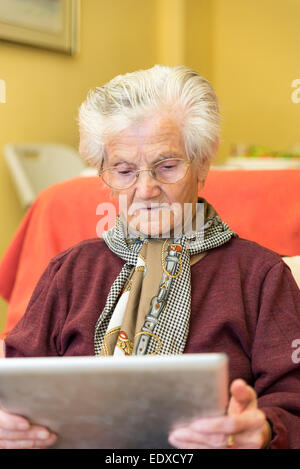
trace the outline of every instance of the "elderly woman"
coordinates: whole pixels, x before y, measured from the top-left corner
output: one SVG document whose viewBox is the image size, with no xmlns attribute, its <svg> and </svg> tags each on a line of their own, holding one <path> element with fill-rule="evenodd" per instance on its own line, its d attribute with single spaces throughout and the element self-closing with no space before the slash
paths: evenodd
<svg viewBox="0 0 300 469">
<path fill-rule="evenodd" d="M 238 237 L 218 215 L 208 201 L 198 197 L 199 182 L 204 184 L 212 157 L 218 152 L 219 116 L 217 100 L 211 85 L 194 71 L 182 66 L 174 67 L 156 66 L 151 69 L 116 77 L 104 86 L 90 93 L 80 109 L 80 152 L 92 163 L 98 166 L 102 179 L 120 199 L 120 214 L 114 227 L 103 234 L 103 238 L 86 240 L 56 256 L 50 263 L 37 285 L 24 317 L 6 339 L 6 357 L 36 356 L 172 354 L 221 352 L 228 354 L 230 366 L 230 400 L 226 415 L 219 418 L 199 419 L 184 427 L 178 428 L 169 435 L 169 442 L 176 448 L 300 448 L 300 366 L 293 362 L 291 344 L 300 334 L 300 293 L 289 269 L 277 254 L 253 242 Z M 56 437 L 39 426 L 32 426 L 24 418 L 0 411 L 0 446 L 5 447 L 47 447 L 54 443 Z"/>
</svg>

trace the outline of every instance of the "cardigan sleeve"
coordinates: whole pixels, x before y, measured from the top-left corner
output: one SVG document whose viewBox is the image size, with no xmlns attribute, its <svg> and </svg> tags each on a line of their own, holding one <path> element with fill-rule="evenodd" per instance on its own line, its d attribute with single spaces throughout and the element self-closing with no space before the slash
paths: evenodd
<svg viewBox="0 0 300 469">
<path fill-rule="evenodd" d="M 266 274 L 260 294 L 260 307 L 255 337 L 252 349 L 252 368 L 258 400 L 258 407 L 264 411 L 272 426 L 273 436 L 269 448 L 300 448 L 300 365 L 295 348 L 295 344 L 300 343 L 300 291 L 293 277 L 289 268 L 283 261 L 279 261 Z M 298 356 L 300 357 L 300 348 Z"/>
<path fill-rule="evenodd" d="M 61 315 L 66 306 L 66 299 L 59 294 L 58 284 L 59 268 L 59 262 L 52 260 L 45 270 L 35 288 L 24 315 L 14 328 L 8 335 L 5 340 L 5 358 L 20 357 L 51 356 L 60 355 L 59 346 Z"/>
</svg>

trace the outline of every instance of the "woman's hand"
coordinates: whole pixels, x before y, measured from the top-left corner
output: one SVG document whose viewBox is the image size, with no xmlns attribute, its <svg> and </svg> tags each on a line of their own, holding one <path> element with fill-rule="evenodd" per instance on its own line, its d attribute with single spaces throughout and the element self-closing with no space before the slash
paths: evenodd
<svg viewBox="0 0 300 469">
<path fill-rule="evenodd" d="M 177 448 L 184 449 L 218 449 L 231 448 L 244 449 L 248 448 L 257 449 L 262 448 L 269 442 L 271 435 L 271 430 L 265 415 L 257 406 L 257 397 L 254 389 L 246 384 L 243 380 L 237 379 L 231 383 L 231 397 L 229 402 L 228 411 L 226 416 L 207 418 L 201 418 L 195 421 L 188 426 L 178 428 L 172 431 L 169 436 L 169 440 L 170 444 Z"/>
<path fill-rule="evenodd" d="M 30 424 L 28 420 L 20 416 L 8 413 L 0 408 L 0 449 L 23 449 L 46 448 L 53 445 L 57 439 L 56 435 L 52 434 L 44 427 Z"/>
</svg>

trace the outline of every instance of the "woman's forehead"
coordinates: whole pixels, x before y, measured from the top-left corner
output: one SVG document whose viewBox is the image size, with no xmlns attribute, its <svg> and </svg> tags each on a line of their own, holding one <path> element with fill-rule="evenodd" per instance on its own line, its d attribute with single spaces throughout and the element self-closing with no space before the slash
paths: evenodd
<svg viewBox="0 0 300 469">
<path fill-rule="evenodd" d="M 172 119 L 156 120 L 152 119 L 140 124 L 136 124 L 124 130 L 107 142 L 106 147 L 106 153 L 108 160 L 128 157 L 135 158 L 142 156 L 155 157 L 167 153 L 170 155 L 181 156 L 184 151 L 184 143 L 182 133 L 177 124 Z"/>
</svg>

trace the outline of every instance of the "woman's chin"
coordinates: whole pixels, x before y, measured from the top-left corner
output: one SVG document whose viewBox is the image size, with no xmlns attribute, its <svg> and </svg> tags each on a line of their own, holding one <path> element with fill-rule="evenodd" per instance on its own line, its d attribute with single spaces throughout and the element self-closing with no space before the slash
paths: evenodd
<svg viewBox="0 0 300 469">
<path fill-rule="evenodd" d="M 129 229 L 130 233 L 135 234 L 141 234 L 147 237 L 152 238 L 166 237 L 170 237 L 172 232 L 172 227 L 168 226 L 165 226 L 159 223 L 153 223 L 150 222 L 146 223 L 139 223 L 135 225 L 133 224 L 134 225 L 129 224 Z"/>
<path fill-rule="evenodd" d="M 156 237 L 167 238 L 172 237 L 174 230 L 174 226 L 178 226 L 180 231 L 182 218 L 181 213 L 175 214 L 169 210 L 160 210 L 158 211 L 148 212 L 140 211 L 136 214 L 127 218 L 128 222 L 128 228 L 131 233 L 142 234 L 147 237 Z"/>
</svg>

